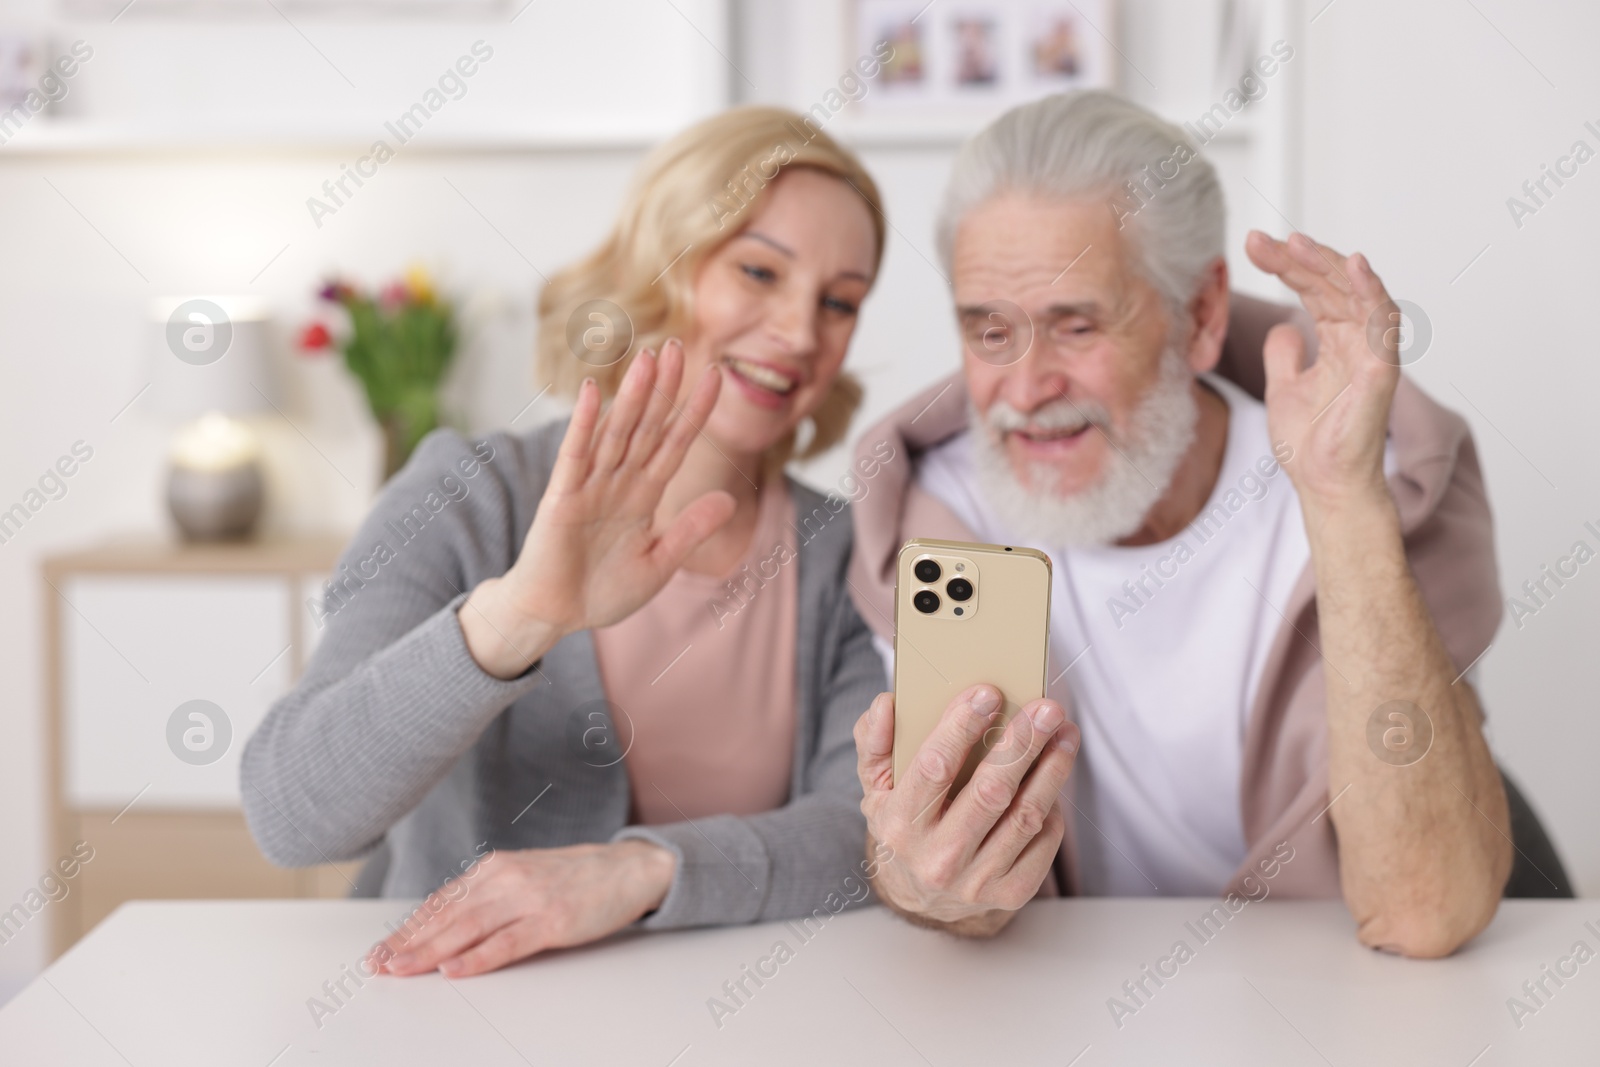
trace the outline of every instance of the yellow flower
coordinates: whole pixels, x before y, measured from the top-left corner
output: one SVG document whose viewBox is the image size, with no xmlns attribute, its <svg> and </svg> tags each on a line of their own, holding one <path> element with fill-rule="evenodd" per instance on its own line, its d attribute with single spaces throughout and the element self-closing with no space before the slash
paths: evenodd
<svg viewBox="0 0 1600 1067">
<path fill-rule="evenodd" d="M 435 292 L 432 281 L 427 271 L 420 264 L 414 264 L 405 271 L 405 283 L 414 298 L 419 302 L 430 305 L 435 299 Z"/>
</svg>

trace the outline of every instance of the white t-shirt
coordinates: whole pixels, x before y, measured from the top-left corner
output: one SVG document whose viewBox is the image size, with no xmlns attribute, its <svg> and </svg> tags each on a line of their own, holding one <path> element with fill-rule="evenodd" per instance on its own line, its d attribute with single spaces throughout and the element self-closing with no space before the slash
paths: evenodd
<svg viewBox="0 0 1600 1067">
<path fill-rule="evenodd" d="M 1310 557 L 1296 491 L 1274 457 L 1263 405 L 1226 380 L 1203 376 L 1231 409 L 1220 476 L 1204 509 L 1192 524 L 1167 542 L 1145 546 L 1064 550 L 1043 544 L 1053 562 L 1050 691 L 1058 697 L 1067 686 L 1084 742 L 1075 768 L 1075 825 L 1083 893 L 1090 895 L 1218 895 L 1246 855 L 1240 803 L 1240 774 L 1246 723 L 1266 657 L 1283 621 L 1280 614 Z M 945 503 L 982 541 L 1025 544 L 1003 529 L 983 499 L 972 465 L 969 430 L 924 454 L 916 476 L 920 487 Z"/>
</svg>

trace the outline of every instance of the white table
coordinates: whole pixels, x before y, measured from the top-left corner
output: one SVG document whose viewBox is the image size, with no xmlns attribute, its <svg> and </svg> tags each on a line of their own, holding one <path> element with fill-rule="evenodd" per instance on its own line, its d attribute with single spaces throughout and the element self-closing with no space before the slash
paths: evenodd
<svg viewBox="0 0 1600 1067">
<path fill-rule="evenodd" d="M 435 975 L 367 980 L 318 1026 L 306 1002 L 342 976 L 406 909 L 400 901 L 146 902 L 124 905 L 0 1011 L 0 1064 L 85 1067 L 300 1067 L 304 1065 L 672 1065 L 967 1065 L 1242 1064 L 1305 1065 L 1435 1064 L 1447 1067 L 1600 1063 L 1600 959 L 1588 961 L 1534 1013 L 1515 1024 L 1506 1002 L 1581 941 L 1600 951 L 1600 902 L 1507 902 L 1488 931 L 1448 961 L 1407 961 L 1362 949 L 1339 903 L 1251 903 L 1205 943 L 1191 930 L 1211 900 L 1035 902 L 996 940 L 972 943 L 910 926 L 878 908 L 834 917 L 804 941 L 784 924 L 620 938 L 457 983 Z M 1182 939 L 1194 954 L 1132 1014 L 1115 1023 L 1107 1002 Z M 734 1013 L 715 1022 L 707 1003 L 756 963 L 781 939 L 792 951 Z"/>
</svg>

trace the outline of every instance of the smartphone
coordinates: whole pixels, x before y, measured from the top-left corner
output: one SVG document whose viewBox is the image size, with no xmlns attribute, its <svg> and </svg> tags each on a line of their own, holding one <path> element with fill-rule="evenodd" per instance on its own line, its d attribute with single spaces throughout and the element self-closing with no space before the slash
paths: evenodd
<svg viewBox="0 0 1600 1067">
<path fill-rule="evenodd" d="M 914 538 L 903 545 L 898 556 L 895 603 L 895 706 L 894 773 L 897 782 L 956 694 L 977 683 L 994 684 L 1003 695 L 1002 715 L 973 750 L 951 790 L 959 791 L 1023 705 L 1046 694 L 1052 564 L 1045 552 L 1023 547 Z"/>
</svg>

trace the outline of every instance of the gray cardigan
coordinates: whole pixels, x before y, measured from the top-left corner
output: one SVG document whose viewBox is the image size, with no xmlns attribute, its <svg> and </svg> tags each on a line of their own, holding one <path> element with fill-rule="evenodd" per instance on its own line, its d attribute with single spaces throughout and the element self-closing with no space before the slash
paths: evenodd
<svg viewBox="0 0 1600 1067">
<path fill-rule="evenodd" d="M 478 582 L 507 572 L 523 544 L 554 462 L 565 420 L 520 435 L 496 434 L 471 444 L 449 430 L 432 432 L 387 487 L 344 554 L 320 610 L 321 639 L 303 677 L 269 712 L 246 746 L 241 771 L 244 811 L 258 846 L 275 865 L 300 866 L 370 857 L 358 880 L 357 895 L 422 897 L 488 848 L 514 850 L 636 837 L 659 843 L 677 855 L 677 874 L 666 900 L 642 925 L 654 928 L 775 920 L 809 914 L 833 894 L 855 901 L 866 843 L 852 733 L 853 723 L 886 684 L 880 660 L 846 590 L 852 524 L 844 500 L 789 482 L 795 503 L 798 580 L 796 736 L 789 799 L 784 807 L 745 818 L 723 815 L 661 826 L 627 826 L 631 787 L 622 761 L 631 736 L 628 724 L 611 722 L 589 632 L 569 635 L 523 676 L 506 682 L 482 672 L 467 650 L 455 613 Z M 708 700 L 718 696 L 714 678 L 705 680 Z"/>
</svg>

